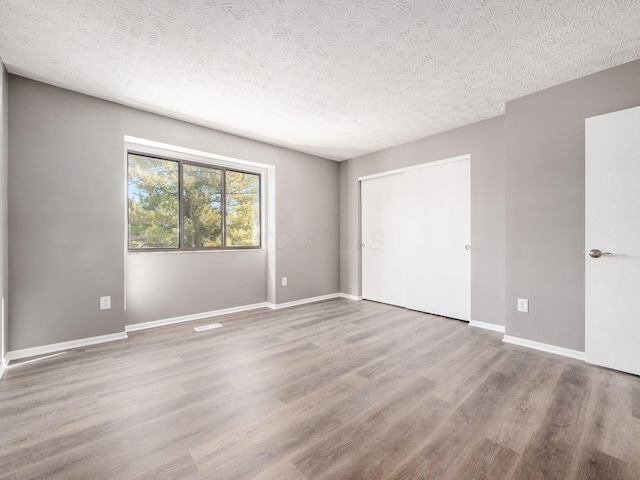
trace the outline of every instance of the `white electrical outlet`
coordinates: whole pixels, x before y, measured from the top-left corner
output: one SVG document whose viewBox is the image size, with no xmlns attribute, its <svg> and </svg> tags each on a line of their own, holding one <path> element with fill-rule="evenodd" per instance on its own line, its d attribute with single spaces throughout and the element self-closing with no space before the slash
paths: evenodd
<svg viewBox="0 0 640 480">
<path fill-rule="evenodd" d="M 287 286 L 287 277 L 282 277 L 282 283 L 281 281 L 282 286 Z"/>
<path fill-rule="evenodd" d="M 110 296 L 106 296 L 104 297 L 100 297 L 100 310 L 106 310 L 111 308 L 111 298 Z"/>
<path fill-rule="evenodd" d="M 519 297 L 517 307 L 518 312 L 528 313 L 529 311 L 529 300 L 527 299 L 520 299 Z"/>
</svg>

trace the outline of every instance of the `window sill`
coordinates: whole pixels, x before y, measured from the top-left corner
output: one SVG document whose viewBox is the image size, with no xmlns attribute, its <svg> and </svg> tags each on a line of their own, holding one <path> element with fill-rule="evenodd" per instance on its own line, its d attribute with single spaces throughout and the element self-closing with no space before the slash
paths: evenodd
<svg viewBox="0 0 640 480">
<path fill-rule="evenodd" d="M 178 254 L 203 254 L 215 253 L 250 252 L 266 252 L 267 248 L 261 247 L 263 248 L 248 248 L 226 249 L 195 250 L 167 250 L 133 251 L 126 251 L 126 255 L 138 255 L 161 254 L 169 254 L 173 255 Z"/>
</svg>

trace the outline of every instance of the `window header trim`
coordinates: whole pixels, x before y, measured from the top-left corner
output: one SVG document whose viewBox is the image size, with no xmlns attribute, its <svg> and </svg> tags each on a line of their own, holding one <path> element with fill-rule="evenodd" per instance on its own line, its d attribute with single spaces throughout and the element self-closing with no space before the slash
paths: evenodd
<svg viewBox="0 0 640 480">
<path fill-rule="evenodd" d="M 274 167 L 274 165 L 240 159 L 236 158 L 173 145 L 140 138 L 126 135 L 124 137 L 126 152 L 134 152 L 148 156 L 162 156 L 169 160 L 181 160 L 190 161 L 224 167 L 230 169 L 239 169 L 246 173 L 266 173 L 267 170 Z"/>
</svg>

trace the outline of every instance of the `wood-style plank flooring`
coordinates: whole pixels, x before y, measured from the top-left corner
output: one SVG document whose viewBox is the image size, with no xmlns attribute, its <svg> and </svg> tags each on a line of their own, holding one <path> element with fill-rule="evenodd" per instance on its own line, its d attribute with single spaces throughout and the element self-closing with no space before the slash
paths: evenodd
<svg viewBox="0 0 640 480">
<path fill-rule="evenodd" d="M 334 300 L 274 311 L 264 309 L 130 334 L 129 340 L 74 351 L 37 362 L 11 366 L 0 383 L 0 479 L 263 479 L 267 480 L 410 479 L 577 479 L 640 479 L 640 378 L 553 355 L 502 343 L 502 334 L 468 327 L 466 323 L 366 301 Z M 193 326 L 221 322 L 225 328 L 196 333 Z"/>
</svg>

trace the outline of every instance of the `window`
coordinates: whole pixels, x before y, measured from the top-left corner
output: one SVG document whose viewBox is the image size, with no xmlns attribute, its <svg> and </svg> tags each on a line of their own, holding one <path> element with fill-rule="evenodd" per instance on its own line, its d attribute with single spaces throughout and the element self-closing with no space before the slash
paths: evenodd
<svg viewBox="0 0 640 480">
<path fill-rule="evenodd" d="M 128 168 L 129 249 L 170 249 L 179 247 L 179 162 L 170 161 L 137 155 L 129 155 Z"/>
<path fill-rule="evenodd" d="M 260 243 L 260 176 L 236 171 L 227 171 L 225 184 L 226 212 L 226 246 L 252 246 Z"/>
<path fill-rule="evenodd" d="M 223 189 L 222 184 L 223 171 L 221 170 L 198 165 L 184 164 L 182 172 L 183 186 L 183 245 L 188 248 L 200 248 L 219 247 L 223 246 L 222 237 L 222 205 Z"/>
<path fill-rule="evenodd" d="M 235 248 L 261 248 L 261 213 L 260 199 L 261 193 L 260 174 L 243 172 L 220 167 L 178 160 L 173 160 L 132 153 L 128 153 L 128 248 L 133 251 L 156 250 L 197 250 Z"/>
</svg>

